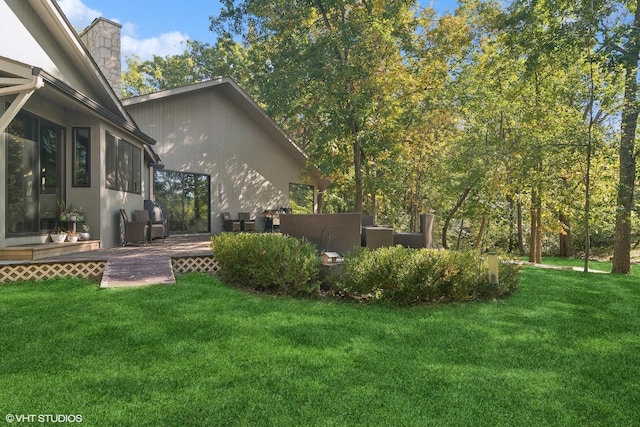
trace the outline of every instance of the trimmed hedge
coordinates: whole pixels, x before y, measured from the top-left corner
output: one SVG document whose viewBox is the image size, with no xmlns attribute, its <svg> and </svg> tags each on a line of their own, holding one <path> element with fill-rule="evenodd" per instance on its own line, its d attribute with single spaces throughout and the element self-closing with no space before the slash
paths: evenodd
<svg viewBox="0 0 640 427">
<path fill-rule="evenodd" d="M 212 237 L 212 251 L 220 267 L 220 274 L 227 281 L 241 285 L 255 288 L 292 294 L 317 292 L 319 288 L 319 278 L 320 263 L 315 246 L 306 241 L 277 234 L 241 233 L 222 233 Z"/>
<path fill-rule="evenodd" d="M 515 291 L 518 286 L 518 273 L 521 267 L 513 263 L 501 263 L 499 269 L 499 286 L 489 284 L 487 263 L 478 252 L 470 251 L 466 252 L 428 249 L 408 249 L 396 246 L 371 251 L 364 249 L 353 252 L 345 257 L 343 278 L 334 285 L 342 292 L 353 295 L 367 295 L 375 300 L 388 301 L 401 304 L 414 304 L 422 302 L 447 301 L 465 301 L 477 299 L 501 297 Z"/>
<path fill-rule="evenodd" d="M 517 289 L 520 266 L 514 263 L 500 263 L 499 286 L 489 284 L 487 261 L 474 251 L 456 251 L 425 249 L 408 249 L 398 246 L 373 250 L 361 249 L 347 254 L 340 273 L 325 279 L 338 294 L 405 305 L 427 302 L 455 302 L 502 297 Z M 212 237 L 212 251 L 220 267 L 220 273 L 225 281 L 254 289 L 272 291 L 288 294 L 314 294 L 319 292 L 321 263 L 315 246 L 306 241 L 278 234 L 242 233 L 222 233 Z"/>
</svg>

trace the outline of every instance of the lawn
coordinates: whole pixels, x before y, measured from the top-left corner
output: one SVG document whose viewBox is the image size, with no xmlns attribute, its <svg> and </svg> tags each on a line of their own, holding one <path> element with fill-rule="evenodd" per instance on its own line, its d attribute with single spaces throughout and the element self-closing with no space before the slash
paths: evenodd
<svg viewBox="0 0 640 427">
<path fill-rule="evenodd" d="M 176 286 L 97 290 L 94 284 L 79 280 L 4 285 L 0 287 L 0 414 L 77 414 L 85 426 L 291 425 L 498 426 L 640 425 L 640 278 L 528 268 L 523 269 L 520 290 L 507 300 L 477 303 L 407 308 L 255 295 L 233 289 L 206 275 L 191 274 L 180 278 Z"/>
</svg>

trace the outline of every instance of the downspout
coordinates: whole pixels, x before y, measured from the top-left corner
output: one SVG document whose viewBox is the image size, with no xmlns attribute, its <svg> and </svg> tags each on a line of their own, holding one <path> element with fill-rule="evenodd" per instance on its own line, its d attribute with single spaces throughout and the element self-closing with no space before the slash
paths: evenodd
<svg viewBox="0 0 640 427">
<path fill-rule="evenodd" d="M 44 80 L 37 74 L 40 70 L 34 69 L 34 75 L 32 75 L 31 80 L 22 78 L 0 78 L 0 85 L 8 85 L 10 86 L 0 88 L 0 96 L 4 96 L 18 94 L 0 118 L 0 134 L 4 132 L 10 123 L 26 103 L 34 92 L 44 86 Z"/>
</svg>

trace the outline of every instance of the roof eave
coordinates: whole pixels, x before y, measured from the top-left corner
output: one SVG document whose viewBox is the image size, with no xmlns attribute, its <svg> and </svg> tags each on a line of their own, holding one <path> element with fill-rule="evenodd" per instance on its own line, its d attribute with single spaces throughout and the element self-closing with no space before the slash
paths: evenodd
<svg viewBox="0 0 640 427">
<path fill-rule="evenodd" d="M 155 145 L 156 141 L 152 138 L 144 133 L 137 127 L 133 121 L 129 121 L 117 115 L 94 100 L 79 92 L 60 80 L 52 76 L 43 70 L 34 67 L 32 73 L 39 76 L 44 80 L 45 84 L 50 86 L 103 118 L 108 121 L 131 134 L 137 138 L 142 142 L 149 145 Z"/>
<path fill-rule="evenodd" d="M 218 87 L 223 88 L 227 87 L 231 89 L 222 91 L 228 97 L 241 109 L 255 119 L 259 120 L 266 124 L 271 129 L 270 133 L 279 144 L 286 148 L 287 152 L 303 165 L 307 165 L 309 161 L 309 157 L 295 142 L 231 77 L 221 77 L 203 82 L 130 98 L 122 100 L 122 102 L 125 108 L 130 105 L 134 105 L 190 93 L 209 88 Z M 328 178 L 324 177 L 321 171 L 316 167 L 311 165 L 308 174 L 317 181 L 318 186 L 328 186 L 331 182 Z"/>
<path fill-rule="evenodd" d="M 80 39 L 77 33 L 64 14 L 57 2 L 52 0 L 27 0 L 31 6 L 38 14 L 54 36 L 58 36 L 56 40 L 74 60 L 75 64 L 80 71 L 93 77 L 100 85 L 102 90 L 107 94 L 112 107 L 118 110 L 121 115 L 127 120 L 134 122 L 122 104 L 119 98 L 100 70 L 86 47 Z"/>
</svg>

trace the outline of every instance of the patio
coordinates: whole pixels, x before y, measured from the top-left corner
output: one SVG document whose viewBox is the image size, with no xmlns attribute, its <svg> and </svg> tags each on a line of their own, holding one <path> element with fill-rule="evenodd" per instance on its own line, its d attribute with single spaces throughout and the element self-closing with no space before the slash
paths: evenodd
<svg viewBox="0 0 640 427">
<path fill-rule="evenodd" d="M 166 239 L 165 243 L 156 242 L 145 245 L 119 247 L 92 250 L 61 255 L 55 255 L 37 260 L 0 261 L 0 283 L 63 277 L 79 277 L 100 281 L 100 287 L 112 287 L 175 283 L 175 274 L 197 271 L 206 272 L 214 272 L 218 268 L 210 250 L 210 234 L 172 236 Z M 70 245 L 69 243 L 48 245 Z"/>
</svg>

